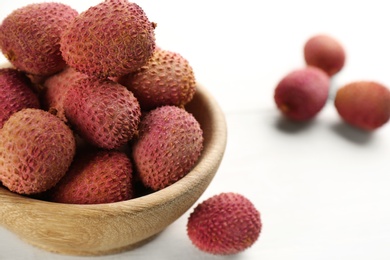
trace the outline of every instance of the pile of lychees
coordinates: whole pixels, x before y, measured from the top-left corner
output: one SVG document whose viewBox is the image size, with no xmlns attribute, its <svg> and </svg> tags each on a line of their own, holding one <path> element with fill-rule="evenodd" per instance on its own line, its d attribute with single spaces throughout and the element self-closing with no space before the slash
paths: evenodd
<svg viewBox="0 0 390 260">
<path fill-rule="evenodd" d="M 203 148 L 203 134 L 199 123 L 184 107 L 192 99 L 196 89 L 194 73 L 187 60 L 179 54 L 156 47 L 154 30 L 157 24 L 149 21 L 141 7 L 125 0 L 107 0 L 79 14 L 68 5 L 52 2 L 31 4 L 15 10 L 4 19 L 0 27 L 0 49 L 13 67 L 0 70 L 0 96 L 2 100 L 0 110 L 0 179 L 3 185 L 12 191 L 27 195 L 47 192 L 50 201 L 78 204 L 112 202 L 134 198 L 133 179 L 139 179 L 144 186 L 155 191 L 171 185 L 190 171 L 197 161 Z"/>
<path fill-rule="evenodd" d="M 140 6 L 126 0 L 106 0 L 80 13 L 65 4 L 50 2 L 31 4 L 15 10 L 4 19 L 0 26 L 0 49 L 12 66 L 0 69 L 0 183 L 12 192 L 56 202 L 79 204 L 93 204 L 123 201 L 138 197 L 136 183 L 151 191 L 161 190 L 182 178 L 196 165 L 203 149 L 203 132 L 200 124 L 192 114 L 185 110 L 185 105 L 192 100 L 196 90 L 196 83 L 193 71 L 187 60 L 177 53 L 162 49 L 156 45 L 154 32 L 157 24 L 150 21 Z M 237 253 L 251 246 L 258 238 L 261 228 L 260 215 L 251 202 L 241 195 L 233 193 L 223 193 L 198 205 L 188 221 L 188 235 L 197 247 L 207 252 L 217 254 L 230 254 Z"/>
<path fill-rule="evenodd" d="M 274 99 L 278 108 L 286 117 L 295 121 L 306 121 L 315 117 L 322 109 L 325 105 L 329 97 L 330 81 L 332 76 L 341 71 L 344 66 L 346 55 L 344 47 L 335 39 L 328 35 L 320 34 L 312 37 L 306 41 L 303 51 L 305 61 L 307 66 L 293 71 L 284 76 L 276 86 L 274 94 Z M 334 105 L 338 113 L 343 120 L 354 127 L 368 131 L 374 130 L 382 126 L 388 122 L 390 118 L 390 91 L 387 87 L 380 83 L 375 81 L 360 80 L 348 83 L 338 88 L 334 100 Z"/>
</svg>

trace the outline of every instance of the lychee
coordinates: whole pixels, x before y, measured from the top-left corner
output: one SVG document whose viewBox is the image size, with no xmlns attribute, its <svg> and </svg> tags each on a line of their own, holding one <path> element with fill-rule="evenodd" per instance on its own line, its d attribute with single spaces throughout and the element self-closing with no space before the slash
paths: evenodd
<svg viewBox="0 0 390 260">
<path fill-rule="evenodd" d="M 139 128 L 139 135 L 132 145 L 133 156 L 135 167 L 140 179 L 146 187 L 156 190 L 164 188 L 174 183 L 183 177 L 194 167 L 200 156 L 203 146 L 203 132 L 199 123 L 194 116 L 185 110 L 176 106 L 162 106 L 145 113 L 141 120 Z"/>
<path fill-rule="evenodd" d="M 377 82 L 371 81 L 356 81 L 347 84 L 338 89 L 336 93 L 334 104 L 338 113 L 344 121 L 356 127 L 366 130 L 373 130 L 379 128 L 389 121 L 390 117 L 390 92 L 387 87 Z"/>
<path fill-rule="evenodd" d="M 49 193 L 50 200 L 56 202 L 78 204 L 95 204 L 116 202 L 131 199 L 133 195 L 132 177 L 133 173 L 132 163 L 125 153 L 117 151 L 99 150 L 94 150 L 84 153 L 77 153 L 75 158 L 69 170 L 61 180 Z"/>
<path fill-rule="evenodd" d="M 189 238 L 196 247 L 205 252 L 218 255 L 228 255 L 240 253 L 253 245 L 257 241 L 261 231 L 262 225 L 260 217 L 260 213 L 255 207 L 250 200 L 242 195 L 231 192 L 219 194 L 209 198 L 196 206 L 188 218 L 187 227 L 187 233 Z"/>
<path fill-rule="evenodd" d="M 77 134 L 91 144 L 101 148 L 110 149 L 116 149 L 131 140 L 138 129 L 138 125 L 140 121 L 141 113 L 139 104 L 133 93 L 118 83 L 108 80 L 102 80 L 92 77 L 87 77 L 76 81 L 68 90 L 63 104 L 66 118 Z"/>
<path fill-rule="evenodd" d="M 339 72 L 344 66 L 346 57 L 346 54 L 343 46 L 334 38 L 328 35 L 323 34 L 319 34 L 311 37 L 307 41 L 304 46 L 304 57 L 307 65 L 317 67 L 323 70 L 330 76 L 332 76 Z"/>
<path fill-rule="evenodd" d="M 64 59 L 70 66 L 83 73 L 100 77 L 112 77 L 121 76 L 134 71 L 146 64 L 147 60 L 152 56 L 155 46 L 154 23 L 150 22 L 141 7 L 126 0 L 107 0 L 95 6 L 93 6 L 83 12 L 66 28 L 61 39 L 61 49 Z"/>
<path fill-rule="evenodd" d="M 56 114 L 59 118 L 66 122 L 67 122 L 64 111 L 63 104 L 67 91 L 71 85 L 79 79 L 88 77 L 85 74 L 78 72 L 74 69 L 70 67 L 66 67 L 63 71 L 51 76 L 45 80 L 43 84 L 44 88 L 42 94 L 42 104 L 44 108 L 52 113 Z"/>
<path fill-rule="evenodd" d="M 37 93 L 34 92 L 32 88 L 31 83 L 27 76 L 22 72 L 15 69 L 9 68 L 0 69 L 0 129 L 7 119 L 14 113 L 24 108 L 40 108 L 40 104 Z"/>
<path fill-rule="evenodd" d="M 275 88 L 274 96 L 274 100 L 278 108 L 286 117 L 296 121 L 305 121 L 314 118 L 321 110 L 325 105 L 328 97 L 330 85 L 330 77 L 323 71 L 315 67 L 310 66 L 292 71 L 282 78 Z"/>
<path fill-rule="evenodd" d="M 15 10 L 5 18 L 0 26 L 0 48 L 2 52 L 13 65 L 18 69 L 34 75 L 50 75 L 60 71 L 67 65 L 62 57 L 60 50 L 60 36 L 69 23 L 78 15 L 78 12 L 67 5 L 53 2 L 47 2 L 41 3 L 30 4 Z"/>
<path fill-rule="evenodd" d="M 119 82 L 125 86 L 134 93 L 138 100 L 142 110 L 150 110 L 159 106 L 168 105 L 174 105 L 182 107 L 192 99 L 196 89 L 196 84 L 193 70 L 189 63 L 184 57 L 177 53 L 159 48 L 157 48 L 152 57 L 145 66 L 142 67 L 135 72 L 127 75 L 119 79 Z"/>
<path fill-rule="evenodd" d="M 0 181 L 11 191 L 22 194 L 31 194 L 43 192 L 53 187 L 65 174 L 73 159 L 75 152 L 75 139 L 72 131 L 66 124 L 57 117 L 44 110 L 31 108 L 26 108 L 12 114 L 0 130 Z"/>
</svg>

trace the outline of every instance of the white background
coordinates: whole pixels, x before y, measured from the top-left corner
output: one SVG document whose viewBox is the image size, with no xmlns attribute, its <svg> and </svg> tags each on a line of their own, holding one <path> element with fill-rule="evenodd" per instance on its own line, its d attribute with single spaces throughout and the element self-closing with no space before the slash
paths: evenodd
<svg viewBox="0 0 390 260">
<path fill-rule="evenodd" d="M 0 260 L 37 259 L 41 260 L 134 259 L 214 259 L 311 260 L 332 259 L 377 260 L 390 258 L 390 159 L 390 123 L 371 134 L 359 131 L 343 123 L 338 116 L 331 99 L 314 121 L 303 125 L 292 124 L 281 117 L 274 104 L 273 93 L 276 83 L 290 70 L 304 66 L 303 45 L 310 36 L 319 33 L 326 33 L 338 39 L 346 47 L 347 61 L 343 70 L 332 79 L 332 97 L 336 89 L 347 82 L 358 80 L 374 80 L 390 86 L 390 17 L 386 2 L 381 0 L 361 1 L 332 0 L 324 1 L 311 0 L 235 1 L 198 0 L 194 1 L 154 0 L 138 0 L 138 4 L 143 8 L 150 20 L 157 23 L 156 34 L 157 43 L 160 47 L 178 52 L 188 60 L 194 69 L 197 80 L 209 89 L 225 112 L 228 128 L 228 142 L 225 156 L 215 178 L 198 202 L 218 193 L 230 191 L 239 192 L 251 200 L 261 213 L 263 229 L 259 239 L 251 248 L 237 255 L 226 257 L 213 256 L 197 250 L 191 243 L 186 234 L 186 221 L 193 207 L 151 242 L 137 249 L 119 254 L 100 257 L 84 257 L 66 256 L 49 253 L 28 245 L 7 230 L 0 228 Z M 34 1 L 25 0 L 0 1 L 0 20 L 14 9 Z M 80 11 L 101 1 L 63 1 Z"/>
</svg>

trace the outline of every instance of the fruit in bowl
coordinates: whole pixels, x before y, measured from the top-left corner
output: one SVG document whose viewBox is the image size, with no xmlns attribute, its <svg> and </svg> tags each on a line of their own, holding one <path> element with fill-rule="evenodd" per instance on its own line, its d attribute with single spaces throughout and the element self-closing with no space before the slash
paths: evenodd
<svg viewBox="0 0 390 260">
<path fill-rule="evenodd" d="M 180 57 L 180 61 L 160 55 L 157 60 L 163 59 L 157 71 L 176 71 L 168 77 L 151 72 L 160 88 L 164 88 L 166 93 L 163 103 L 159 102 L 147 107 L 138 101 L 145 92 L 133 93 L 130 86 L 136 75 L 148 74 L 148 70 L 154 68 L 148 63 L 159 48 L 155 47 L 154 31 L 156 24 L 149 21 L 140 6 L 125 0 L 107 0 L 77 15 L 68 8 L 74 17 L 58 18 L 57 5 L 50 3 L 31 4 L 16 10 L 7 17 L 0 26 L 0 49 L 10 62 L 2 65 L 0 69 L 18 71 L 28 77 L 26 84 L 42 103 L 38 106 L 23 104 L 7 114 L 0 136 L 0 199 L 2 206 L 0 212 L 0 224 L 30 243 L 50 251 L 67 254 L 90 255 L 106 254 L 123 250 L 141 244 L 160 232 L 179 217 L 194 204 L 210 183 L 218 168 L 223 156 L 226 144 L 226 125 L 223 113 L 207 89 L 195 81 L 192 69 L 184 58 L 168 51 L 169 57 Z M 33 11 L 48 14 L 45 23 L 59 23 L 54 26 L 63 30 L 54 38 L 49 37 L 48 26 L 33 27 L 34 21 L 28 14 Z M 8 35 L 10 28 L 24 29 L 21 31 L 39 30 L 39 40 L 34 43 L 26 42 L 20 34 L 18 40 L 10 43 Z M 41 64 L 31 64 L 35 61 L 47 60 L 52 52 L 61 53 L 61 57 L 45 64 L 45 69 L 29 70 L 19 64 L 29 63 L 28 68 L 42 68 Z M 37 47 L 37 42 L 56 48 L 47 52 L 33 52 L 35 59 L 25 58 L 29 49 Z M 127 30 L 121 30 L 123 23 L 113 27 L 112 22 L 121 22 L 120 16 L 128 17 L 126 26 Z M 148 88 L 152 89 L 151 82 L 146 81 Z M 100 31 L 108 26 L 115 29 Z M 180 102 L 172 101 L 180 95 Z M 176 87 L 169 87 L 173 81 Z M 16 104 L 20 100 L 12 99 Z"/>
</svg>

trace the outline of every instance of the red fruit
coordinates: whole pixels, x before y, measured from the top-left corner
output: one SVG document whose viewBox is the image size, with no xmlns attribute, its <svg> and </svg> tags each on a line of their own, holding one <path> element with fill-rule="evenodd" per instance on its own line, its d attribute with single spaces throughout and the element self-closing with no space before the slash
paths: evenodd
<svg viewBox="0 0 390 260">
<path fill-rule="evenodd" d="M 50 200 L 56 202 L 78 204 L 92 204 L 116 202 L 130 199 L 133 197 L 132 176 L 132 165 L 130 160 L 124 153 L 117 151 L 110 151 L 103 150 L 99 151 L 90 151 L 86 153 L 77 154 L 69 170 L 63 178 L 50 192 Z"/>
<path fill-rule="evenodd" d="M 76 148 L 76 142 L 72 131 L 66 124 L 57 117 L 44 110 L 31 108 L 26 108 L 12 114 L 0 130 L 0 181 L 11 191 L 22 194 L 34 194 L 43 192 L 53 187 L 65 174 L 73 160 Z"/>
<path fill-rule="evenodd" d="M 139 126 L 139 136 L 132 145 L 133 158 L 137 171 L 141 180 L 144 185 L 154 190 L 158 190 L 167 187 L 183 177 L 194 167 L 200 156 L 203 146 L 203 132 L 198 122 L 193 115 L 181 108 L 174 106 L 162 106 L 148 112 L 142 119 Z"/>
<path fill-rule="evenodd" d="M 330 76 L 332 76 L 338 72 L 343 68 L 345 61 L 346 54 L 344 49 L 342 45 L 337 41 L 333 38 L 327 35 L 315 35 L 308 40 L 305 44 L 304 49 L 304 57 L 307 65 L 317 67 L 323 70 Z"/>
<path fill-rule="evenodd" d="M 324 106 L 327 100 L 330 84 L 330 80 L 328 75 L 318 68 L 309 66 L 305 68 L 292 71 L 283 78 L 276 86 L 274 94 L 274 100 L 279 110 L 287 117 L 293 120 L 300 121 L 305 121 L 314 118 Z"/>
<path fill-rule="evenodd" d="M 388 88 L 383 85 L 376 82 L 368 81 L 359 81 L 350 83 L 342 87 L 337 91 L 334 103 L 338 113 L 346 122 L 356 127 L 366 130 L 373 130 L 380 127 L 389 121 L 390 115 L 390 92 Z"/>
<path fill-rule="evenodd" d="M 6 69 L 0 69 L 0 129 L 7 119 L 14 113 L 24 108 L 39 108 L 40 105 L 37 94 L 33 92 L 31 87 L 31 83 L 27 76 L 22 72 L 15 69 L 8 68 Z"/>
<path fill-rule="evenodd" d="M 106 0 L 96 5 L 81 13 L 72 22 L 64 31 L 61 38 L 61 51 L 65 60 L 70 66 L 83 73 L 90 75 L 95 75 L 103 78 L 121 76 L 134 71 L 146 64 L 147 60 L 152 56 L 155 46 L 155 40 L 154 29 L 156 25 L 148 20 L 147 16 L 140 6 L 127 0 Z"/>
<path fill-rule="evenodd" d="M 193 244 L 201 250 L 212 254 L 225 255 L 236 254 L 252 246 L 257 240 L 261 231 L 262 225 L 259 212 L 249 200 L 240 194 L 234 193 L 222 193 L 212 197 L 197 205 L 194 210 L 190 215 L 187 224 L 187 233 Z"/>
<path fill-rule="evenodd" d="M 183 107 L 192 99 L 196 89 L 196 84 L 193 70 L 186 59 L 184 59 L 180 54 L 157 48 L 152 57 L 147 64 L 135 72 L 127 75 L 118 80 L 119 82 L 127 87 L 137 98 L 140 104 L 142 110 L 150 110 L 162 105 L 173 105 Z"/>
<path fill-rule="evenodd" d="M 141 113 L 139 103 L 132 93 L 123 86 L 118 83 L 108 80 L 102 80 L 90 77 L 77 80 L 69 89 L 63 104 L 67 120 L 74 128 L 76 133 L 92 145 L 106 149 L 116 149 L 130 141 L 138 129 Z"/>
<path fill-rule="evenodd" d="M 30 4 L 15 10 L 5 18 L 0 26 L 0 49 L 7 58 L 16 68 L 31 74 L 44 76 L 53 74 L 62 70 L 67 65 L 62 57 L 60 50 L 60 36 L 69 23 L 78 15 L 77 11 L 64 4 L 51 2 L 41 3 Z"/>
</svg>

